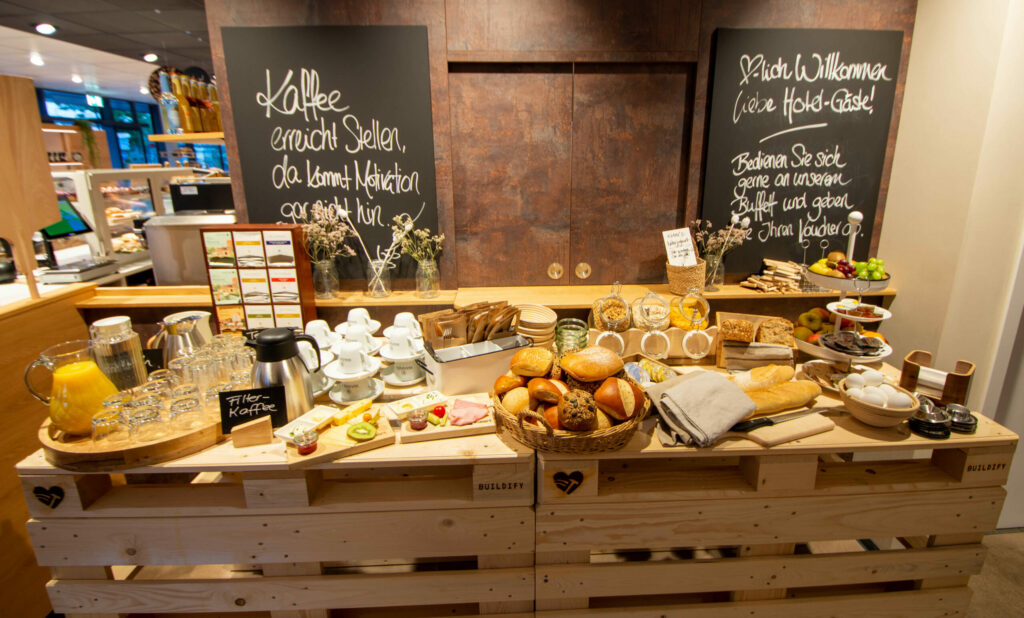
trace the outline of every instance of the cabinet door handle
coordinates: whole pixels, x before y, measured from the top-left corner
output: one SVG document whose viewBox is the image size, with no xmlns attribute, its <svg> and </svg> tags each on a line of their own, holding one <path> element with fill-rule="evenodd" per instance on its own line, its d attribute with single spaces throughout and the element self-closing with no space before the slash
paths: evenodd
<svg viewBox="0 0 1024 618">
<path fill-rule="evenodd" d="M 576 265 L 575 272 L 576 276 L 581 279 L 587 279 L 591 275 L 592 271 L 591 266 L 585 262 L 581 262 Z"/>
<path fill-rule="evenodd" d="M 564 271 L 563 266 L 557 262 L 553 262 L 548 266 L 547 270 L 547 274 L 550 279 L 556 280 L 562 278 Z"/>
</svg>

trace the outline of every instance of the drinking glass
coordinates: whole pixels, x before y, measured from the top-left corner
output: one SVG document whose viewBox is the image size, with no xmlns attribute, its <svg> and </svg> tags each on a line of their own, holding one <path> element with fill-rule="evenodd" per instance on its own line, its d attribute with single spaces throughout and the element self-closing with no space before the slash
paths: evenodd
<svg viewBox="0 0 1024 618">
<path fill-rule="evenodd" d="M 574 318 L 562 318 L 556 323 L 555 334 L 555 341 L 559 354 L 563 354 L 587 347 L 589 331 L 588 325 L 584 321 Z"/>
<path fill-rule="evenodd" d="M 161 439 L 168 434 L 167 428 L 161 417 L 161 410 L 153 406 L 141 406 L 131 409 L 128 421 L 131 439 L 138 442 L 147 442 Z"/>
<path fill-rule="evenodd" d="M 230 384 L 226 382 L 213 385 L 206 390 L 203 400 L 205 413 L 212 420 L 220 420 L 220 408 L 219 393 L 230 390 Z"/>
<path fill-rule="evenodd" d="M 95 415 L 92 420 L 92 441 L 98 445 L 119 445 L 128 441 L 129 437 L 129 427 L 123 423 L 120 412 L 108 412 L 104 411 Z"/>
<path fill-rule="evenodd" d="M 183 384 L 173 389 L 171 396 L 172 397 L 172 401 L 187 397 L 193 397 L 199 400 L 200 396 L 200 390 L 198 386 L 190 383 L 191 384 Z"/>
<path fill-rule="evenodd" d="M 141 397 L 156 396 L 163 402 L 170 398 L 173 387 L 170 381 L 165 379 L 159 379 L 157 380 L 151 380 L 141 387 L 140 392 Z"/>
<path fill-rule="evenodd" d="M 159 369 L 149 373 L 149 382 L 160 381 L 168 381 L 171 385 L 176 385 L 177 375 L 169 369 Z"/>
<path fill-rule="evenodd" d="M 201 426 L 205 421 L 202 407 L 198 397 L 191 396 L 178 398 L 172 401 L 170 406 L 168 422 L 173 429 L 179 431 L 193 429 Z"/>
</svg>

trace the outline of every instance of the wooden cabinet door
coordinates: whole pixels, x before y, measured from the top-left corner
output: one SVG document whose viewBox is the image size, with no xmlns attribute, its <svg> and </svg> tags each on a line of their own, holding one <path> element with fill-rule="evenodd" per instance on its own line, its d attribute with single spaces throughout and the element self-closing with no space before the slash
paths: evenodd
<svg viewBox="0 0 1024 618">
<path fill-rule="evenodd" d="M 572 73 L 568 65 L 516 66 L 468 65 L 463 69 L 449 73 L 452 129 L 454 217 L 457 243 L 446 243 L 457 251 L 458 281 L 461 287 L 484 286 L 563 285 L 568 283 Z M 558 279 L 548 278 L 549 265 L 558 263 L 565 273 Z"/>
<path fill-rule="evenodd" d="M 577 65 L 574 78 L 572 164 L 571 244 L 569 269 L 571 283 L 662 282 L 665 276 L 665 253 L 661 231 L 682 226 L 686 178 L 684 148 L 688 145 L 692 98 L 693 64 Z M 575 273 L 579 264 L 589 265 L 590 275 L 583 279 Z"/>
</svg>

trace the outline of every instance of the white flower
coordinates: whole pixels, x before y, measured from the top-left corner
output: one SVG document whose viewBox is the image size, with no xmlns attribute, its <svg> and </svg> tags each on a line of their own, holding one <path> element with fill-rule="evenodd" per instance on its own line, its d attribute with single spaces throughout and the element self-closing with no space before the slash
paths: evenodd
<svg viewBox="0 0 1024 618">
<path fill-rule="evenodd" d="M 750 217 L 744 217 L 741 223 L 742 228 L 745 229 L 749 228 L 751 221 Z"/>
</svg>

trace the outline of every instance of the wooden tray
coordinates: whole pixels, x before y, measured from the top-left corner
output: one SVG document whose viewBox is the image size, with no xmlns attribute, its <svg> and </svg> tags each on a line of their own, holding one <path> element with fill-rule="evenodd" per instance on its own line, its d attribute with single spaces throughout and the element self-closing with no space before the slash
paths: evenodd
<svg viewBox="0 0 1024 618">
<path fill-rule="evenodd" d="M 396 440 L 396 433 L 391 427 L 385 414 L 381 414 L 377 424 L 377 434 L 373 439 L 360 442 L 351 439 L 346 434 L 349 424 L 341 426 L 331 426 L 320 433 L 317 450 L 308 455 L 302 456 L 298 454 L 294 445 L 286 443 L 286 457 L 289 468 L 296 469 L 320 463 L 330 462 L 344 457 L 394 444 Z"/>
<path fill-rule="evenodd" d="M 719 328 L 714 345 L 716 352 L 716 366 L 720 368 L 726 368 L 726 361 L 724 353 L 724 345 L 725 341 L 721 333 L 721 325 L 723 321 L 730 319 L 737 319 L 749 321 L 753 323 L 755 328 L 755 342 L 757 330 L 762 322 L 771 319 L 775 319 L 775 316 L 758 315 L 727 312 L 716 312 L 716 326 Z M 796 354 L 798 347 L 796 338 L 794 337 L 793 345 L 785 346 L 793 349 L 794 357 L 787 364 L 791 365 L 795 364 Z M 764 364 L 782 364 L 781 361 L 772 361 L 766 360 Z"/>
<path fill-rule="evenodd" d="M 89 436 L 69 436 L 52 426 L 48 418 L 39 429 L 38 436 L 47 461 L 55 466 L 75 471 L 96 472 L 147 466 L 175 459 L 201 451 L 223 440 L 219 421 L 210 423 L 199 428 L 160 440 L 121 448 L 98 447 Z"/>
<path fill-rule="evenodd" d="M 485 417 L 470 425 L 456 426 L 449 424 L 442 426 L 435 426 L 429 423 L 425 429 L 419 431 L 411 429 L 407 418 L 402 418 L 399 430 L 400 440 L 403 444 L 451 438 L 485 434 L 497 432 L 493 411 Z M 488 393 L 479 393 L 470 395 L 454 396 L 449 398 L 445 407 L 450 411 L 456 398 L 464 399 L 489 406 L 490 400 Z"/>
</svg>

